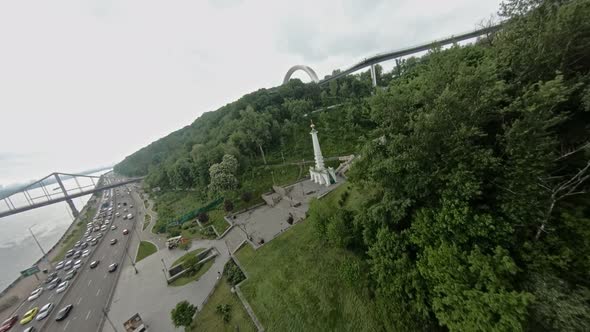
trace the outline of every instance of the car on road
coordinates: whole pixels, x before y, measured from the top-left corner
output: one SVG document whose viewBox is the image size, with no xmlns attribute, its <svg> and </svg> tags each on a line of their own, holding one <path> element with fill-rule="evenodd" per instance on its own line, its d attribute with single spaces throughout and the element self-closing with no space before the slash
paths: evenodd
<svg viewBox="0 0 590 332">
<path fill-rule="evenodd" d="M 35 319 L 38 321 L 40 321 L 47 317 L 51 312 L 54 307 L 53 303 L 48 303 L 41 308 Z"/>
<path fill-rule="evenodd" d="M 84 250 L 82 253 L 82 257 L 86 257 L 89 256 L 90 252 L 90 250 L 88 249 Z"/>
<path fill-rule="evenodd" d="M 133 217 L 133 214 L 129 213 L 131 214 L 128 214 L 127 219 L 129 220 L 133 219 L 134 215 Z"/>
<path fill-rule="evenodd" d="M 20 321 L 21 326 L 22 325 L 25 325 L 31 321 L 36 315 L 38 313 L 39 309 L 38 307 L 34 307 L 25 313 L 23 317 Z"/>
<path fill-rule="evenodd" d="M 123 235 L 128 235 L 129 232 L 128 229 L 124 229 L 123 231 Z"/>
<path fill-rule="evenodd" d="M 49 290 L 51 290 L 57 287 L 61 281 L 61 278 L 57 277 L 59 278 L 56 278 L 48 285 L 46 289 Z"/>
<path fill-rule="evenodd" d="M 72 260 L 68 260 L 64 265 L 64 270 L 68 270 L 71 269 L 72 265 Z"/>
<path fill-rule="evenodd" d="M 96 236 L 96 239 L 99 239 L 103 237 L 103 234 L 102 233 L 98 233 Z"/>
<path fill-rule="evenodd" d="M 110 244 L 110 245 L 114 245 L 119 241 L 116 239 L 111 239 Z"/>
<path fill-rule="evenodd" d="M 88 247 L 88 243 L 87 242 L 83 242 L 81 245 L 80 249 L 84 249 Z"/>
<path fill-rule="evenodd" d="M 89 235 L 86 239 L 87 242 L 91 242 L 93 239 L 94 238 L 90 236 Z"/>
<path fill-rule="evenodd" d="M 16 323 L 18 320 L 18 316 L 15 315 L 11 317 L 3 322 L 2 323 L 0 326 L 0 332 L 6 332 L 12 328 Z"/>
<path fill-rule="evenodd" d="M 92 261 L 90 264 L 90 268 L 92 269 L 98 266 L 98 265 L 100 261 L 98 260 L 94 260 L 96 261 Z"/>
<path fill-rule="evenodd" d="M 39 331 L 33 326 L 31 326 L 27 328 L 22 332 L 35 332 Z"/>
<path fill-rule="evenodd" d="M 112 272 L 116 271 L 116 270 L 118 266 L 118 264 L 117 263 L 114 263 L 110 264 L 108 268 L 108 272 Z"/>
<path fill-rule="evenodd" d="M 43 288 L 39 287 L 32 292 L 28 298 L 28 301 L 33 301 L 37 299 L 41 294 L 43 290 Z"/>
<path fill-rule="evenodd" d="M 80 247 L 81 243 L 81 241 L 77 241 L 74 246 L 74 248 L 76 248 Z"/>
<path fill-rule="evenodd" d="M 77 271 L 75 270 L 71 270 L 64 278 L 64 280 L 70 280 L 76 275 Z"/>
<path fill-rule="evenodd" d="M 64 263 L 66 262 L 63 261 L 59 261 L 55 268 L 57 270 L 63 269 L 62 268 L 64 267 Z"/>
<path fill-rule="evenodd" d="M 67 280 L 59 284 L 58 289 L 57 287 L 56 293 L 59 293 L 57 294 L 64 292 L 67 288 L 69 284 L 69 280 L 68 282 Z"/>
<path fill-rule="evenodd" d="M 93 238 L 90 242 L 92 246 L 94 246 L 98 243 L 98 239 L 97 238 Z"/>
<path fill-rule="evenodd" d="M 74 253 L 75 252 L 74 249 L 71 249 L 67 251 L 65 257 L 67 258 L 71 257 Z"/>
<path fill-rule="evenodd" d="M 111 230 L 113 230 L 117 229 L 117 226 L 116 225 L 112 225 L 111 228 Z"/>
<path fill-rule="evenodd" d="M 61 321 L 68 317 L 69 314 L 73 308 L 73 306 L 71 303 L 60 310 L 57 314 L 55 320 L 57 321 Z"/>
<path fill-rule="evenodd" d="M 74 264 L 73 269 L 77 270 L 78 269 L 81 267 L 82 263 L 82 261 L 81 260 L 77 260 Z"/>
<path fill-rule="evenodd" d="M 78 251 L 76 251 L 72 257 L 74 259 L 80 258 L 82 253 L 79 249 Z"/>
<path fill-rule="evenodd" d="M 46 284 L 49 284 L 53 282 L 54 280 L 58 275 L 58 273 L 56 272 L 52 272 L 54 273 L 49 274 L 46 280 L 45 281 Z"/>
</svg>

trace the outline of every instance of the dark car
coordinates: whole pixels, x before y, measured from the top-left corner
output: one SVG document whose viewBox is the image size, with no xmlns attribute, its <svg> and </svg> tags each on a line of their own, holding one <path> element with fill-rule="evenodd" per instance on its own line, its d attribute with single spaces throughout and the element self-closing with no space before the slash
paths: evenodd
<svg viewBox="0 0 590 332">
<path fill-rule="evenodd" d="M 126 229 L 123 230 L 123 235 L 126 235 L 130 232 Z"/>
<path fill-rule="evenodd" d="M 98 260 L 94 260 L 96 261 L 92 261 L 90 264 L 90 268 L 92 269 L 98 266 L 98 265 L 100 261 Z"/>
<path fill-rule="evenodd" d="M 116 239 L 112 239 L 110 242 L 111 246 L 112 245 L 116 244 L 118 240 Z"/>
<path fill-rule="evenodd" d="M 57 321 L 61 321 L 68 317 L 69 314 L 73 308 L 73 306 L 74 305 L 70 304 L 60 310 L 57 314 L 55 320 Z"/>
<path fill-rule="evenodd" d="M 88 243 L 84 242 L 82 243 L 80 248 L 83 249 L 87 248 L 88 247 Z"/>
<path fill-rule="evenodd" d="M 118 264 L 116 263 L 111 263 L 113 264 L 109 265 L 108 270 L 108 272 L 112 272 L 116 271 L 116 270 L 118 266 Z"/>
<path fill-rule="evenodd" d="M 18 316 L 16 315 L 8 319 L 3 322 L 0 326 L 0 332 L 5 332 L 11 329 L 15 324 L 18 320 Z"/>
</svg>

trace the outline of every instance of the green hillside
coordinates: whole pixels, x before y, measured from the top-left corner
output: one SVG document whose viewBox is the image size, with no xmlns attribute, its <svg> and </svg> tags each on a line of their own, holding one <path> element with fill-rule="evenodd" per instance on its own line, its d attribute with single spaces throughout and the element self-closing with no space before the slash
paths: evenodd
<svg viewBox="0 0 590 332">
<path fill-rule="evenodd" d="M 355 315 L 371 321 L 363 325 L 374 330 L 411 331 L 586 331 L 590 325 L 590 46 L 590 0 L 515 0 L 504 3 L 499 10 L 507 22 L 499 33 L 483 38 L 473 45 L 434 50 L 422 57 L 403 60 L 391 73 L 379 73 L 379 88 L 372 92 L 368 73 L 354 75 L 322 87 L 297 81 L 271 90 L 260 90 L 196 119 L 194 123 L 136 152 L 114 168 L 125 175 L 147 175 L 147 185 L 163 189 L 156 199 L 164 220 L 171 220 L 221 194 L 237 208 L 255 203 L 259 193 L 269 190 L 272 183 L 287 183 L 305 175 L 305 166 L 290 163 L 313 158 L 308 125 L 314 119 L 325 157 L 354 153 L 362 156 L 350 170 L 348 186 L 327 199 L 313 203 L 305 227 L 298 225 L 256 253 L 244 249 L 239 253 L 253 277 L 244 284 L 254 308 L 270 308 L 259 316 L 268 327 L 302 330 L 315 327 L 361 329 L 348 321 Z M 314 265 L 321 253 L 350 259 Z M 273 268 L 268 280 L 258 271 Z M 346 283 L 342 293 L 338 293 L 338 282 Z M 306 300 L 311 289 L 315 302 Z M 285 290 L 297 296 L 284 297 Z"/>
</svg>

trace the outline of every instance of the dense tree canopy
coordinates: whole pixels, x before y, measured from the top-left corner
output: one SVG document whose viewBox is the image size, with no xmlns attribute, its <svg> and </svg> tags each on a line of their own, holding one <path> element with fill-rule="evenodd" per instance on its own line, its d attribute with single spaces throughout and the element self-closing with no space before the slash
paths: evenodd
<svg viewBox="0 0 590 332">
<path fill-rule="evenodd" d="M 322 123 L 322 149 L 329 155 L 352 150 L 362 156 L 352 167 L 348 178 L 361 198 L 355 211 L 314 202 L 309 218 L 316 228 L 320 243 L 345 248 L 362 258 L 367 267 L 368 289 L 378 308 L 383 330 L 520 331 L 588 330 L 590 322 L 590 96 L 590 0 L 515 0 L 504 3 L 500 11 L 507 21 L 501 31 L 473 45 L 433 50 L 423 57 L 400 60 L 392 72 L 380 75 L 379 83 L 385 87 L 372 93 L 368 73 L 350 76 L 321 87 L 296 81 L 272 90 L 260 90 L 198 119 L 191 125 L 135 153 L 117 166 L 117 170 L 129 175 L 148 174 L 149 184 L 170 188 L 190 188 L 215 183 L 217 175 L 208 172 L 227 154 L 235 155 L 242 173 L 255 166 L 280 162 L 282 151 L 288 151 L 287 159 L 295 160 L 311 156 L 307 125 L 310 117 Z M 350 269 L 350 280 L 359 280 L 360 269 Z"/>
</svg>

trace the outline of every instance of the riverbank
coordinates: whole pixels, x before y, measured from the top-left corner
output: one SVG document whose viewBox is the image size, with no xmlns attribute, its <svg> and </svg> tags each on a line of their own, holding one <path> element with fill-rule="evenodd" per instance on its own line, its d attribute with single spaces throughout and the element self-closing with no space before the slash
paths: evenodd
<svg viewBox="0 0 590 332">
<path fill-rule="evenodd" d="M 46 269 L 50 269 L 50 263 L 60 257 L 64 249 L 81 227 L 86 227 L 85 222 L 88 218 L 92 219 L 94 216 L 89 214 L 95 213 L 101 201 L 102 192 L 93 195 L 88 201 L 80 212 L 79 216 L 70 224 L 68 228 L 57 242 L 47 251 L 46 256 L 41 257 L 30 266 L 37 265 L 40 270 Z M 20 276 L 0 293 L 0 322 L 10 317 L 26 299 L 29 295 L 46 277 L 45 273 L 39 272 L 37 276 L 39 280 L 34 276 L 24 277 Z M 98 183 L 99 185 L 103 180 L 102 176 Z"/>
</svg>

